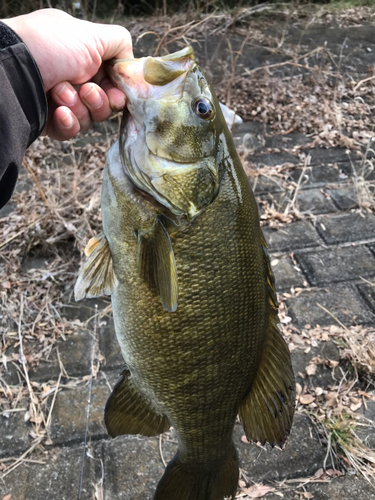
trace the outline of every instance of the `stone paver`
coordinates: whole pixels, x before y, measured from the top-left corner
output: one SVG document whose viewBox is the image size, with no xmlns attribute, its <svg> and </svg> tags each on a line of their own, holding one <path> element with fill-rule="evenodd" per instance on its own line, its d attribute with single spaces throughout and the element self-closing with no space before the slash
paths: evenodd
<svg viewBox="0 0 375 500">
<path fill-rule="evenodd" d="M 266 227 L 263 231 L 268 246 L 271 253 L 275 251 L 283 252 L 292 251 L 303 248 L 319 246 L 320 238 L 312 224 L 305 220 L 291 223 L 284 226 L 281 229 L 277 230 L 270 229 Z"/>
<path fill-rule="evenodd" d="M 347 281 L 358 278 L 360 276 L 365 277 L 370 277 L 375 276 L 375 258 L 367 248 L 362 246 L 336 247 L 316 252 L 295 254 L 295 257 L 312 285 L 320 285 L 330 283 Z"/>
<path fill-rule="evenodd" d="M 331 244 L 360 241 L 365 240 L 375 239 L 375 214 L 365 214 L 351 213 L 349 214 L 333 216 L 329 218 L 321 218 L 316 227 L 320 235 L 327 244 Z"/>
<path fill-rule="evenodd" d="M 39 460 L 42 464 L 29 463 L 23 464 L 8 474 L 0 484 L 0 498 L 10 494 L 12 500 L 40 500 L 44 498 L 50 500 L 71 500 L 78 497 L 80 472 L 82 456 L 82 447 L 75 448 L 61 448 L 49 453 L 40 453 L 36 456 L 32 456 L 34 460 Z M 83 479 L 81 500 L 92 500 L 95 490 L 95 486 L 100 476 L 95 470 L 97 466 L 95 459 L 88 456 L 85 461 Z"/>
<path fill-rule="evenodd" d="M 303 214 L 323 214 L 335 212 L 336 208 L 334 204 L 328 196 L 324 194 L 321 189 L 306 189 L 301 191 L 297 194 L 297 198 L 296 202 L 299 209 Z"/>
<path fill-rule="evenodd" d="M 358 289 L 368 305 L 374 314 L 374 322 L 375 320 L 375 282 L 373 279 L 373 284 L 369 284 L 367 283 L 358 285 Z"/>
<path fill-rule="evenodd" d="M 288 310 L 288 314 L 292 316 L 295 323 L 302 327 L 306 324 L 325 326 L 331 325 L 334 321 L 332 317 L 327 312 L 320 308 L 318 304 L 322 306 L 341 322 L 345 324 L 351 324 L 355 323 L 364 324 L 373 324 L 374 319 L 370 309 L 369 309 L 353 286 L 346 284 L 341 284 L 331 285 L 330 283 L 329 287 L 304 292 L 296 297 L 287 300 Z"/>
<path fill-rule="evenodd" d="M 299 287 L 305 285 L 305 279 L 303 274 L 300 268 L 293 263 L 290 257 L 285 255 L 280 258 L 276 258 L 272 259 L 272 266 L 276 282 L 276 287 L 277 291 L 288 291 L 292 287 Z"/>
<path fill-rule="evenodd" d="M 333 200 L 340 210 L 346 211 L 358 206 L 358 202 L 355 190 L 351 187 L 346 187 L 339 189 L 329 189 L 328 191 Z"/>
</svg>

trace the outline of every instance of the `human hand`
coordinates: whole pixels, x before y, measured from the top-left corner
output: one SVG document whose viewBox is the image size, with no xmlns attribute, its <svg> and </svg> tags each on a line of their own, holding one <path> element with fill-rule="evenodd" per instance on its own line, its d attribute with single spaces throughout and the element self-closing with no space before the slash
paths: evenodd
<svg viewBox="0 0 375 500">
<path fill-rule="evenodd" d="M 65 140 L 75 136 L 80 131 L 84 131 L 91 127 L 93 121 L 103 121 L 109 117 L 113 110 L 121 110 L 125 105 L 125 94 L 113 86 L 102 67 L 102 62 L 112 58 L 133 58 L 131 37 L 128 31 L 123 27 L 115 25 L 104 25 L 76 19 L 62 11 L 54 9 L 44 9 L 3 21 L 19 35 L 29 49 L 36 62 L 42 77 L 49 104 L 49 116 L 43 133 L 54 139 Z"/>
</svg>

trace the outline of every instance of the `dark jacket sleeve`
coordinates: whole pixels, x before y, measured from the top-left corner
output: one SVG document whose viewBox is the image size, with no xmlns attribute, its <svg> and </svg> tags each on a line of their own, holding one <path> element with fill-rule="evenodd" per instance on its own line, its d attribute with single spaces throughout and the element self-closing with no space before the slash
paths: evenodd
<svg viewBox="0 0 375 500">
<path fill-rule="evenodd" d="M 36 64 L 30 52 L 20 38 L 6 25 L 0 22 L 0 208 L 5 205 L 10 198 L 15 186 L 20 166 L 27 147 L 38 137 L 43 129 L 47 115 L 47 103 L 42 80 Z"/>
</svg>

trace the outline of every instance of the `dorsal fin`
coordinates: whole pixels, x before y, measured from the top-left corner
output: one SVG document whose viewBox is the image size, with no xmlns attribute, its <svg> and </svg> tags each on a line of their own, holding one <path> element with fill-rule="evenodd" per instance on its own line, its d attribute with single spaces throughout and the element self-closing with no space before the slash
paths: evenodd
<svg viewBox="0 0 375 500">
<path fill-rule="evenodd" d="M 156 218 L 153 230 L 147 235 L 140 234 L 138 238 L 138 253 L 137 257 L 138 265 L 138 269 L 141 276 L 150 287 L 155 289 L 161 301 L 163 307 L 169 312 L 173 312 L 177 309 L 178 295 L 178 281 L 177 270 L 172 246 L 168 232 L 159 218 Z"/>
<path fill-rule="evenodd" d="M 90 239 L 85 249 L 85 253 L 88 258 L 81 267 L 77 281 L 74 290 L 75 296 L 75 300 L 78 301 L 84 298 L 94 298 L 103 295 L 111 295 L 117 284 L 117 280 L 114 273 L 112 259 L 107 240 L 103 233 Z"/>
</svg>

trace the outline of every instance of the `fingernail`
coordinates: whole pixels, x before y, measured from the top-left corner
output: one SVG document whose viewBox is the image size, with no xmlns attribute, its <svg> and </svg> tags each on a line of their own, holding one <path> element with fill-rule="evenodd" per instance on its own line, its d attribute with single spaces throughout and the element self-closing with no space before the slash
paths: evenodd
<svg viewBox="0 0 375 500">
<path fill-rule="evenodd" d="M 72 127 L 74 122 L 73 118 L 70 113 L 67 113 L 62 119 L 61 117 L 61 122 L 65 128 L 70 128 Z"/>
<path fill-rule="evenodd" d="M 60 84 L 62 85 L 60 89 L 56 91 L 56 93 L 65 104 L 69 106 L 72 106 L 75 102 L 77 94 L 65 83 Z"/>
<path fill-rule="evenodd" d="M 124 95 L 121 101 L 120 101 L 113 106 L 113 109 L 117 111 L 120 111 L 125 107 L 126 101 L 125 95 Z"/>
<path fill-rule="evenodd" d="M 92 86 L 89 92 L 83 96 L 83 98 L 91 108 L 98 108 L 102 106 L 103 104 L 103 100 L 100 94 L 97 89 L 93 86 Z"/>
</svg>

